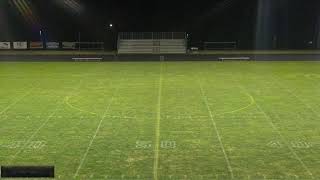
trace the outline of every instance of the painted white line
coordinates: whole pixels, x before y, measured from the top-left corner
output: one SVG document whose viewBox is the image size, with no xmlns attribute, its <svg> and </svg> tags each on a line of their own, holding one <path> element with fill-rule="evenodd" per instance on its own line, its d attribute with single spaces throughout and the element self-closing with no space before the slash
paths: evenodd
<svg viewBox="0 0 320 180">
<path fill-rule="evenodd" d="M 273 122 L 270 116 L 263 110 L 259 104 L 255 101 L 256 102 L 255 104 L 259 111 L 262 112 L 265 118 L 273 129 L 278 135 L 282 141 L 283 142 L 285 143 L 287 147 L 290 151 L 292 155 L 296 158 L 305 170 L 310 176 L 313 180 L 314 178 L 314 177 L 312 173 L 303 161 L 298 155 L 295 151 L 291 146 L 284 136 L 283 136 L 281 132 L 278 128 Z M 244 87 L 241 86 L 239 87 L 245 90 L 249 93 Z"/>
<path fill-rule="evenodd" d="M 98 125 L 94 133 L 84 154 L 76 171 L 74 175 L 74 179 L 75 178 L 78 176 L 81 169 L 83 165 L 85 160 L 86 160 L 88 154 L 95 139 L 98 133 L 99 132 L 103 121 L 107 115 L 107 113 L 108 113 L 112 103 L 113 103 L 116 92 L 117 94 L 118 89 L 117 89 L 112 96 L 111 100 L 110 100 L 104 113 L 100 120 Z"/>
<path fill-rule="evenodd" d="M 17 152 L 13 155 L 12 159 L 14 159 L 24 150 L 25 146 L 29 144 L 39 131 L 47 124 L 56 113 L 61 106 L 63 102 L 60 104 L 58 104 L 54 111 L 50 114 L 37 130 L 32 133 L 32 134 L 27 140 L 23 147 Z M 74 91 L 78 90 L 81 86 L 82 81 L 81 79 L 77 85 L 79 86 L 74 90 Z M 74 93 L 73 91 L 71 94 Z"/>
<path fill-rule="evenodd" d="M 154 156 L 153 173 L 154 178 L 152 179 L 157 180 L 158 180 L 158 172 L 159 156 L 159 152 L 160 134 L 160 130 L 161 112 L 161 97 L 162 93 L 163 75 L 163 62 L 160 62 L 160 67 L 159 84 L 158 95 L 157 112 L 157 116 L 155 130 L 156 131 L 155 135 L 155 139 Z"/>
<path fill-rule="evenodd" d="M 15 105 L 24 98 L 32 92 L 33 88 L 32 88 L 28 91 L 22 96 L 17 99 L 6 107 L 0 112 L 0 116 L 1 115 L 8 110 L 13 106 Z"/>
<path fill-rule="evenodd" d="M 227 164 L 228 170 L 230 174 L 231 179 L 235 178 L 234 177 L 233 170 L 228 156 L 225 150 L 222 140 L 221 136 L 218 130 L 217 125 L 214 119 L 214 115 L 212 110 L 211 109 L 209 105 L 208 98 L 206 95 L 201 83 L 199 79 L 199 84 L 200 88 L 204 103 L 206 104 L 207 110 L 209 114 L 211 120 L 215 130 L 217 138 L 218 138 L 221 149 L 224 155 L 225 160 Z"/>
<path fill-rule="evenodd" d="M 285 88 L 282 86 L 283 82 L 282 84 L 278 82 L 279 81 L 275 78 L 272 79 L 275 79 L 277 82 L 278 86 L 282 87 L 288 92 L 291 94 L 299 101 L 305 106 L 309 109 L 316 115 L 319 117 L 320 117 L 320 116 L 317 112 L 311 105 L 300 98 L 299 95 L 298 95 L 293 91 L 289 88 L 285 87 Z"/>
<path fill-rule="evenodd" d="M 33 134 L 28 138 L 26 142 L 19 151 L 15 153 L 12 157 L 12 159 L 15 159 L 22 151 L 23 153 L 23 151 L 25 147 L 26 146 L 30 143 L 35 136 L 49 121 L 54 115 L 58 109 L 59 108 L 56 108 L 53 113 L 50 114 L 47 118 L 37 130 L 33 132 Z"/>
</svg>

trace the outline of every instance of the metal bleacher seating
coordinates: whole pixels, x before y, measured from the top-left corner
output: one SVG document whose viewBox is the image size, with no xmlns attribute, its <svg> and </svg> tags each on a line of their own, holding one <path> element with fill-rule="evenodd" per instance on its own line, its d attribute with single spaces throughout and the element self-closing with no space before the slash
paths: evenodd
<svg viewBox="0 0 320 180">
<path fill-rule="evenodd" d="M 183 36 L 176 38 L 172 36 L 172 38 L 171 39 L 165 36 L 162 38 L 140 38 L 136 37 L 128 38 L 124 38 L 119 36 L 118 41 L 118 53 L 121 54 L 185 54 L 186 52 L 186 40 Z"/>
</svg>

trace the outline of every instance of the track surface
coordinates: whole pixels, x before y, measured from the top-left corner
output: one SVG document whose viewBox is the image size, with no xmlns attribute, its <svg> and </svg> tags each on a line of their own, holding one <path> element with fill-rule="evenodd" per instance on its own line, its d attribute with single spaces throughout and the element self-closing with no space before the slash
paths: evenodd
<svg viewBox="0 0 320 180">
<path fill-rule="evenodd" d="M 168 61 L 217 61 L 221 58 L 229 57 L 233 58 L 242 57 L 248 57 L 252 60 L 263 61 L 303 61 L 301 60 L 308 61 L 316 61 L 320 60 L 320 55 L 314 54 L 315 55 L 309 54 L 298 54 L 264 55 L 241 54 L 237 55 L 236 54 L 214 55 L 202 55 L 198 54 L 188 55 L 47 55 L 3 55 L 2 56 L 0 52 L 0 61 L 75 61 L 71 58 L 96 58 L 98 57 L 104 59 L 101 61 L 158 61 L 161 59 Z"/>
</svg>

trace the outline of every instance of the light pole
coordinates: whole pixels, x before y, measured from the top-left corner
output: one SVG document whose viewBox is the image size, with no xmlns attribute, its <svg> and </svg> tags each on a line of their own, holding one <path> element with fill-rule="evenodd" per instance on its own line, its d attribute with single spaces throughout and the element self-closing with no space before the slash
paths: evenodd
<svg viewBox="0 0 320 180">
<path fill-rule="evenodd" d="M 45 37 L 42 36 L 44 35 L 45 36 L 44 32 L 41 28 L 39 32 L 40 37 L 40 41 L 43 47 L 44 49 L 45 47 Z"/>
<path fill-rule="evenodd" d="M 107 32 L 106 43 L 105 41 L 106 45 L 106 50 L 113 50 L 114 46 L 114 37 L 113 39 L 114 34 L 113 33 L 115 29 L 114 24 L 111 23 L 107 25 Z"/>
<path fill-rule="evenodd" d="M 81 49 L 81 32 L 79 30 L 78 35 L 78 43 L 79 47 L 78 48 L 80 53 Z"/>
</svg>

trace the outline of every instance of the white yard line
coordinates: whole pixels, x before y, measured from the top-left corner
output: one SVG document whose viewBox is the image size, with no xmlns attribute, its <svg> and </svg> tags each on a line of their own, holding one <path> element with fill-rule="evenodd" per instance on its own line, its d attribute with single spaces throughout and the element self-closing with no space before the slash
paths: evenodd
<svg viewBox="0 0 320 180">
<path fill-rule="evenodd" d="M 6 107 L 1 111 L 0 110 L 0 115 L 1 115 L 8 110 L 13 106 L 15 105 L 24 98 L 32 92 L 33 88 L 32 88 L 28 91 L 22 96 L 17 99 Z"/>
<path fill-rule="evenodd" d="M 32 140 L 36 135 L 49 121 L 55 114 L 58 109 L 59 108 L 56 108 L 53 113 L 50 114 L 47 118 L 37 130 L 33 132 L 31 136 L 29 137 L 20 150 L 15 153 L 12 157 L 12 159 L 14 159 L 22 152 L 23 152 L 25 146 L 27 146 Z"/>
<path fill-rule="evenodd" d="M 163 64 L 161 61 L 160 67 L 159 84 L 158 95 L 157 112 L 157 116 L 155 130 L 155 142 L 154 153 L 154 157 L 153 172 L 154 180 L 158 180 L 158 170 L 159 156 L 159 152 L 160 134 L 160 130 L 161 112 L 161 97 L 162 93 L 163 75 Z"/>
<path fill-rule="evenodd" d="M 291 93 L 295 98 L 308 108 L 317 116 L 320 117 L 319 113 L 308 103 L 303 100 L 297 95 L 292 91 L 288 89 L 286 90 Z"/>
<path fill-rule="evenodd" d="M 215 116 L 214 116 L 213 112 L 210 107 L 209 105 L 208 98 L 206 95 L 204 90 L 200 81 L 199 82 L 200 88 L 203 99 L 204 103 L 205 102 L 207 109 L 208 112 L 216 133 L 216 135 L 219 141 L 220 147 L 224 155 L 225 160 L 227 164 L 228 170 L 230 174 L 231 179 L 235 178 L 234 177 L 233 170 L 230 161 L 223 144 L 221 135 L 220 134 L 218 130 L 217 125 L 214 119 Z"/>
<path fill-rule="evenodd" d="M 284 87 L 283 87 L 281 83 L 279 83 L 278 79 L 274 78 L 272 79 L 275 79 L 277 82 L 278 86 L 283 88 L 293 96 L 305 106 L 309 109 L 315 114 L 319 117 L 320 117 L 319 112 L 318 114 L 316 110 L 314 110 L 314 109 L 311 105 L 300 98 L 294 91 L 290 90 L 290 88 Z"/>
<path fill-rule="evenodd" d="M 12 156 L 12 159 L 14 159 L 24 150 L 25 146 L 27 146 L 37 134 L 45 125 L 46 127 L 46 125 L 56 113 L 63 103 L 63 102 L 62 100 L 61 104 L 58 104 L 54 111 L 50 114 L 48 116 L 45 121 L 40 125 L 42 126 L 39 126 L 37 130 L 32 133 L 32 134 L 27 140 L 24 144 L 22 148 Z M 78 89 L 81 87 L 82 81 L 81 79 L 77 85 L 79 86 L 73 91 L 79 90 Z M 72 94 L 75 92 L 70 93 Z M 68 97 L 67 95 L 66 97 Z"/>
<path fill-rule="evenodd" d="M 112 96 L 110 101 L 109 102 L 105 111 L 99 122 L 99 123 L 94 133 L 84 154 L 76 171 L 74 175 L 74 179 L 75 178 L 78 176 L 81 169 L 86 159 L 88 154 L 95 139 L 97 135 L 100 130 L 102 124 L 110 109 L 112 103 L 113 103 L 116 92 L 117 94 L 118 89 L 117 89 Z"/>
<path fill-rule="evenodd" d="M 268 122 L 275 132 L 277 132 L 278 136 L 280 137 L 281 141 L 285 143 L 287 147 L 290 151 L 293 156 L 298 160 L 301 165 L 310 176 L 313 180 L 315 178 L 309 169 L 303 161 L 298 155 L 295 151 L 290 145 L 286 139 L 282 134 L 280 130 L 278 128 L 273 122 L 270 116 L 263 110 L 259 104 L 255 101 L 256 102 L 255 104 L 259 111 L 262 112 L 265 118 Z M 240 86 L 240 87 L 248 92 L 248 94 L 250 94 L 244 87 Z"/>
</svg>

